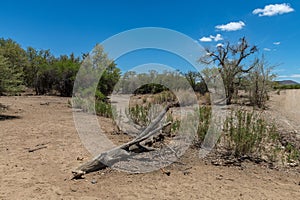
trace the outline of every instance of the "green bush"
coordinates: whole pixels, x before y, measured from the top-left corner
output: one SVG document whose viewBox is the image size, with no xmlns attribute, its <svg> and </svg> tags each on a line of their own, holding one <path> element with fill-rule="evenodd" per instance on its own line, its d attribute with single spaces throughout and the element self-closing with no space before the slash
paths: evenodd
<svg viewBox="0 0 300 200">
<path fill-rule="evenodd" d="M 150 122 L 149 113 L 151 105 L 152 104 L 148 104 L 145 106 L 140 105 L 136 104 L 135 106 L 129 108 L 128 113 L 127 113 L 130 117 L 133 122 L 139 125 L 144 126 L 148 125 Z"/>
<path fill-rule="evenodd" d="M 90 101 L 89 100 L 78 97 L 74 97 L 73 99 L 72 97 L 72 107 L 75 108 L 81 109 L 85 112 L 89 112 L 87 113 L 93 112 L 93 103 Z"/>
<path fill-rule="evenodd" d="M 165 104 L 167 102 L 174 102 L 178 99 L 177 98 L 174 93 L 173 93 L 170 91 L 162 91 L 164 92 L 160 92 L 159 94 L 154 95 L 154 100 L 156 104 Z"/>
<path fill-rule="evenodd" d="M 285 150 L 286 150 L 287 154 L 287 161 L 288 163 L 299 160 L 300 156 L 300 154 L 299 150 L 294 147 L 295 146 L 290 143 L 288 143 Z"/>
<path fill-rule="evenodd" d="M 260 116 L 252 111 L 252 112 L 244 110 L 235 110 L 237 111 L 232 111 L 231 116 L 225 120 L 224 130 L 228 140 L 229 148 L 233 150 L 235 156 L 250 155 L 254 153 L 259 153 L 262 148 L 262 142 L 267 136 L 274 135 L 274 126 L 269 127 L 264 119 Z"/>
<path fill-rule="evenodd" d="M 156 94 L 164 91 L 168 91 L 168 88 L 160 84 L 152 83 L 148 84 L 146 84 L 142 86 L 136 90 L 135 89 L 134 94 Z"/>
<path fill-rule="evenodd" d="M 96 101 L 95 104 L 95 110 L 97 115 L 109 118 L 113 118 L 111 117 L 115 116 L 116 112 L 115 108 L 109 103 L 101 101 Z"/>
<path fill-rule="evenodd" d="M 211 119 L 211 107 L 209 106 L 201 106 L 198 111 L 199 115 L 199 123 L 197 133 L 198 138 L 198 142 L 202 142 L 203 141 L 205 137 L 207 132 L 210 125 Z"/>
<path fill-rule="evenodd" d="M 173 134 L 177 132 L 179 130 L 180 126 L 180 120 L 176 119 L 175 120 L 173 116 L 169 111 L 167 114 L 166 122 L 171 122 L 171 126 L 170 133 L 174 133 Z"/>
<path fill-rule="evenodd" d="M 85 112 L 90 113 L 94 112 L 94 108 L 97 115 L 109 118 L 111 118 L 114 116 L 116 116 L 116 109 L 108 102 L 106 102 L 98 100 L 95 101 L 95 104 L 91 103 L 93 102 L 86 99 L 84 99 L 77 97 L 76 97 L 72 99 L 72 104 L 73 108 L 77 108 L 81 109 Z M 95 106 L 95 107 L 92 106 L 96 105 Z"/>
</svg>

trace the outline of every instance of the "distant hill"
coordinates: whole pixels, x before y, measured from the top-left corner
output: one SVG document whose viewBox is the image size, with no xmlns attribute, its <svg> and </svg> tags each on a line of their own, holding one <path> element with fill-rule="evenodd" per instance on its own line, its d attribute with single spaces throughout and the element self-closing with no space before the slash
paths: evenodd
<svg viewBox="0 0 300 200">
<path fill-rule="evenodd" d="M 281 81 L 275 81 L 281 85 L 300 85 L 298 82 L 291 80 L 285 80 Z"/>
</svg>

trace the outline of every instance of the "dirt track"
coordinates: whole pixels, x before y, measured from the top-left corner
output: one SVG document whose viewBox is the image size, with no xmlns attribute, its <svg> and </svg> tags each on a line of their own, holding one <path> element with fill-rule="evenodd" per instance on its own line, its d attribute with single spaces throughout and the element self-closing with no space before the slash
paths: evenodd
<svg viewBox="0 0 300 200">
<path fill-rule="evenodd" d="M 108 169 L 100 172 L 88 174 L 83 180 L 70 180 L 71 171 L 92 157 L 81 144 L 74 125 L 71 108 L 68 107 L 67 98 L 51 97 L 22 97 L 0 97 L 0 103 L 9 106 L 9 110 L 2 114 L 20 117 L 15 119 L 0 120 L 0 132 L 1 136 L 0 147 L 0 169 L 1 173 L 0 184 L 0 199 L 300 199 L 300 175 L 290 172 L 281 172 L 264 168 L 250 164 L 245 164 L 242 170 L 238 168 L 219 167 L 206 164 L 198 159 L 195 151 L 191 151 L 189 157 L 181 159 L 183 164 L 175 164 L 167 168 L 172 174 L 168 176 L 158 171 L 145 174 L 130 174 L 114 171 Z M 112 135 L 113 129 L 107 119 L 99 118 L 101 125 L 108 135 L 116 141 L 121 142 L 127 138 L 116 139 L 118 136 Z M 33 148 L 43 144 L 48 147 L 34 152 L 28 152 L 28 148 Z M 49 105 L 44 103 L 49 101 Z"/>
</svg>

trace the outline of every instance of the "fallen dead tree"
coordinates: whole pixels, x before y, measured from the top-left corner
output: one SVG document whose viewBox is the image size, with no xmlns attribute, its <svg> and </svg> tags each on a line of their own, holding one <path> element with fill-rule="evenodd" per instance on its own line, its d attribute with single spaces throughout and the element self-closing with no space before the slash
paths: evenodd
<svg viewBox="0 0 300 200">
<path fill-rule="evenodd" d="M 81 178 L 84 174 L 104 169 L 120 161 L 126 160 L 133 154 L 145 152 L 154 150 L 153 148 L 145 146 L 145 144 L 153 139 L 153 137 L 157 136 L 162 129 L 170 124 L 171 122 L 161 125 L 160 121 L 161 122 L 165 115 L 171 107 L 178 106 L 178 103 L 173 103 L 167 105 L 151 123 L 133 140 L 109 150 L 104 152 L 100 154 L 90 161 L 78 167 L 76 170 L 72 171 L 73 176 L 72 179 Z"/>
</svg>

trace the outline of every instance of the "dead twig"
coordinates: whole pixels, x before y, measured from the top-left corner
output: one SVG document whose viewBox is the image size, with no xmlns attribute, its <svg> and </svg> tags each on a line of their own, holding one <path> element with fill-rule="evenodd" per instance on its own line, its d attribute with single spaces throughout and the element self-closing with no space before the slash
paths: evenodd
<svg viewBox="0 0 300 200">
<path fill-rule="evenodd" d="M 38 146 L 38 147 L 31 149 L 28 150 L 28 152 L 34 152 L 38 150 L 40 150 L 48 147 L 46 146 Z"/>
</svg>

